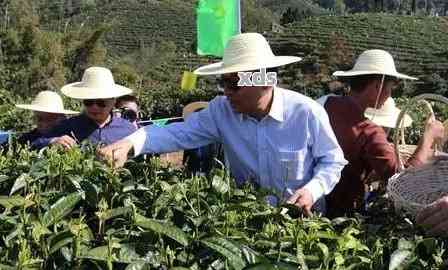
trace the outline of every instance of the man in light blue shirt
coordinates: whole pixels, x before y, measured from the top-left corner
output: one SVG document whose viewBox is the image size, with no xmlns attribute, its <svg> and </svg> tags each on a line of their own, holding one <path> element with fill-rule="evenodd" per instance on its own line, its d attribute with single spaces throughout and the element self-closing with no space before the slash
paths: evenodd
<svg viewBox="0 0 448 270">
<path fill-rule="evenodd" d="M 224 88 L 224 96 L 217 97 L 211 101 L 206 109 L 192 114 L 184 123 L 174 123 L 163 128 L 153 127 L 144 127 L 121 141 L 101 149 L 99 153 L 109 159 L 113 157 L 115 164 L 120 166 L 126 161 L 128 152 L 133 148 L 134 154 L 171 152 L 183 149 L 195 148 L 215 142 L 222 143 L 229 163 L 231 172 L 238 184 L 248 181 L 252 181 L 263 187 L 275 189 L 285 199 L 303 209 L 307 214 L 311 214 L 311 208 L 315 202 L 331 191 L 339 180 L 340 174 L 346 162 L 332 130 L 325 110 L 315 101 L 298 93 L 267 84 L 260 85 L 261 76 L 271 77 L 253 73 L 252 80 L 246 75 L 237 72 L 271 68 L 299 61 L 299 57 L 274 56 L 264 36 L 254 33 L 245 33 L 233 37 L 226 46 L 222 62 L 199 68 L 195 72 L 200 75 L 221 74 L 220 86 Z M 251 86 L 243 85 L 251 82 Z"/>
</svg>

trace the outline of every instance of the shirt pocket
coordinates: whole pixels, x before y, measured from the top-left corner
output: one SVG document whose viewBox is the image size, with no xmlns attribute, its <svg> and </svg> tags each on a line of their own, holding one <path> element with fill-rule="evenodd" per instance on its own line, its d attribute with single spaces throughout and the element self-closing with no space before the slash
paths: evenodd
<svg viewBox="0 0 448 270">
<path fill-rule="evenodd" d="M 302 149 L 298 150 L 278 150 L 278 158 L 277 162 L 279 171 L 279 176 L 281 179 L 281 181 L 299 181 L 303 180 L 305 174 L 304 169 L 304 164 L 305 160 L 306 150 Z"/>
</svg>

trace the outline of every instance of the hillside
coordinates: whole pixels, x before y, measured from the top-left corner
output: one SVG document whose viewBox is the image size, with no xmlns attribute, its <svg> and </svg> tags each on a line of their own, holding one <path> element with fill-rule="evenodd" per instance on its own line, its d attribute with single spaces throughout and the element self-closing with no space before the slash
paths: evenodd
<svg viewBox="0 0 448 270">
<path fill-rule="evenodd" d="M 287 26 L 282 33 L 269 32 L 265 33 L 277 53 L 307 56 L 305 65 L 300 65 L 304 74 L 308 65 L 318 62 L 320 66 L 320 75 L 311 83 L 315 84 L 317 80 L 330 81 L 329 75 L 337 68 L 345 68 L 350 66 L 355 56 L 365 49 L 378 48 L 390 51 L 396 58 L 399 69 L 410 74 L 418 76 L 428 83 L 423 86 L 430 90 L 435 86 L 429 85 L 434 74 L 448 80 L 448 21 L 446 17 L 402 16 L 373 13 L 366 13 L 346 16 L 335 16 L 329 15 L 312 17 Z M 111 25 L 110 30 L 103 39 L 111 59 L 132 54 L 141 47 L 155 47 L 153 55 L 164 51 L 164 47 L 156 47 L 167 42 L 175 43 L 174 56 L 156 67 L 174 79 L 177 83 L 182 71 L 194 68 L 202 64 L 210 62 L 210 58 L 197 56 L 195 52 L 196 31 L 195 26 L 195 13 L 193 1 L 165 0 L 137 1 L 113 0 L 90 11 L 70 18 L 71 23 L 78 23 L 94 24 L 100 22 L 105 22 Z M 283 81 L 286 85 L 295 87 L 300 79 L 292 73 Z M 265 0 L 257 3 L 269 6 L 272 1 Z M 322 87 L 322 85 L 307 86 L 307 80 L 304 87 Z M 283 9 L 284 5 L 278 5 L 277 9 Z"/>
<path fill-rule="evenodd" d="M 446 18 L 440 17 L 426 17 L 396 16 L 380 14 L 359 14 L 348 16 L 324 16 L 311 18 L 288 26 L 282 34 L 270 34 L 269 37 L 275 49 L 280 52 L 287 54 L 302 54 L 315 57 L 323 65 L 328 65 L 328 58 L 336 57 L 342 53 L 352 59 L 363 50 L 376 48 L 387 50 L 395 57 L 397 65 L 402 71 L 425 79 L 436 73 L 447 76 L 448 66 L 448 22 Z M 342 46 L 345 50 L 333 50 Z"/>
</svg>

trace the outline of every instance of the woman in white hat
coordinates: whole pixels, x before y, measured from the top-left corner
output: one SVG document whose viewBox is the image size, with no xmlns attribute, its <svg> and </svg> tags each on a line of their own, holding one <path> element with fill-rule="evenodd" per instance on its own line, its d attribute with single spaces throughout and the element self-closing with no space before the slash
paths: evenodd
<svg viewBox="0 0 448 270">
<path fill-rule="evenodd" d="M 59 144 L 66 148 L 70 148 L 76 144 L 86 140 L 93 144 L 110 144 L 129 135 L 137 129 L 128 121 L 122 118 L 112 116 L 112 110 L 115 105 L 115 98 L 132 93 L 132 90 L 121 85 L 115 84 L 111 70 L 100 67 L 89 67 L 83 74 L 82 81 L 69 84 L 62 87 L 61 92 L 65 95 L 71 98 L 82 100 L 84 109 L 81 115 L 66 120 L 62 122 L 47 133 L 42 137 L 34 141 L 33 144 L 36 148 L 41 148 L 50 144 Z"/>
<path fill-rule="evenodd" d="M 222 62 L 217 63 L 198 68 L 195 73 L 199 75 L 220 75 L 219 85 L 224 89 L 224 96 L 219 96 L 209 102 L 207 108 L 191 114 L 185 122 L 168 125 L 163 128 L 151 126 L 142 128 L 131 136 L 101 150 L 100 154 L 109 159 L 114 158 L 114 163 L 119 166 L 125 162 L 129 151 L 133 148 L 135 154 L 169 152 L 200 147 L 215 142 L 222 143 L 233 176 L 239 185 L 248 180 L 259 186 L 276 190 L 279 198 L 303 209 L 309 215 L 312 207 L 319 204 L 323 195 L 328 193 L 339 179 L 340 173 L 346 162 L 329 123 L 325 110 L 317 103 L 299 93 L 281 88 L 276 86 L 276 73 L 269 73 L 269 69 L 300 61 L 299 57 L 274 55 L 267 41 L 262 35 L 255 33 L 244 33 L 232 37 L 226 45 Z"/>
<path fill-rule="evenodd" d="M 58 124 L 63 120 L 66 119 L 66 115 L 78 114 L 79 112 L 64 109 L 62 98 L 55 92 L 51 91 L 41 91 L 34 99 L 31 104 L 16 104 L 16 107 L 23 109 L 29 110 L 33 111 L 36 128 L 24 134 L 17 139 L 20 144 L 25 144 L 32 143 L 36 139 L 40 137 Z"/>
<path fill-rule="evenodd" d="M 364 114 L 366 118 L 370 120 L 374 123 L 384 128 L 387 134 L 388 130 L 396 127 L 396 123 L 401 112 L 400 108 L 397 108 L 394 100 L 392 97 L 388 97 L 382 107 L 378 109 L 372 108 L 367 108 Z M 412 118 L 407 114 L 405 114 L 403 119 L 402 126 L 404 127 L 408 127 L 412 125 Z"/>
<path fill-rule="evenodd" d="M 387 179 L 395 173 L 398 166 L 398 162 L 395 157 L 393 146 L 388 142 L 385 131 L 379 126 L 366 118 L 364 114 L 367 108 L 380 108 L 390 96 L 392 90 L 398 85 L 398 79 L 416 80 L 416 78 L 397 72 L 392 56 L 386 50 L 365 50 L 358 58 L 353 68 L 348 71 L 336 71 L 333 75 L 346 79 L 351 87 L 349 96 L 328 97 L 324 105 L 329 116 L 332 127 L 349 163 L 344 169 L 340 180 L 334 189 L 327 197 L 327 208 L 329 216 L 338 216 L 357 211 L 362 210 L 365 189 L 364 184 L 365 177 L 369 175 L 372 170 L 383 179 Z M 429 121 L 425 133 L 416 153 L 407 163 L 411 166 L 418 166 L 428 160 L 432 153 L 431 148 L 433 141 L 443 135 L 443 125 L 437 121 Z"/>
</svg>

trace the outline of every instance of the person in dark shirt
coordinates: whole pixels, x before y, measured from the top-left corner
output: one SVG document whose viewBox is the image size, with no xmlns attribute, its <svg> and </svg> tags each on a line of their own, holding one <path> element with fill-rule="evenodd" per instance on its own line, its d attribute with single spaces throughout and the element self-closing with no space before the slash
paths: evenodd
<svg viewBox="0 0 448 270">
<path fill-rule="evenodd" d="M 373 171 L 385 181 L 396 172 L 399 164 L 395 157 L 394 147 L 387 140 L 387 136 L 384 129 L 365 117 L 365 108 L 380 108 L 391 95 L 392 89 L 396 87 L 399 79 L 416 79 L 396 71 L 393 58 L 388 52 L 381 50 L 369 50 L 362 53 L 358 58 L 352 70 L 346 71 L 337 71 L 332 75 L 348 78 L 351 90 L 349 96 L 329 96 L 323 105 L 329 116 L 332 128 L 349 164 L 344 167 L 339 181 L 331 192 L 326 196 L 327 208 L 327 214 L 331 217 L 339 216 L 362 210 L 365 190 L 364 186 L 367 176 Z M 433 119 L 429 119 L 426 125 L 425 132 L 415 153 L 407 162 L 407 166 L 420 166 L 432 156 L 432 146 L 435 140 L 443 137 L 443 124 Z"/>
<path fill-rule="evenodd" d="M 35 140 L 40 137 L 58 124 L 65 119 L 66 119 L 66 115 L 74 114 L 78 114 L 79 112 L 69 110 L 65 110 L 62 99 L 56 92 L 50 91 L 41 91 L 34 99 L 31 104 L 17 104 L 16 107 L 27 110 L 33 110 L 36 127 L 30 131 L 21 135 L 17 140 L 19 144 L 31 144 Z"/>
<path fill-rule="evenodd" d="M 137 129 L 130 122 L 124 119 L 113 116 L 112 111 L 115 105 L 115 98 L 132 93 L 132 90 L 120 85 L 115 84 L 111 70 L 100 67 L 92 67 L 85 70 L 82 81 L 66 85 L 61 90 L 63 94 L 71 98 L 82 100 L 84 109 L 80 115 L 63 121 L 39 138 L 33 141 L 32 145 L 39 149 L 49 145 L 61 145 L 67 149 L 86 140 L 93 144 L 110 144 L 133 133 Z"/>
<path fill-rule="evenodd" d="M 214 162 L 215 164 L 214 158 L 219 158 L 223 159 L 222 149 L 222 145 L 218 143 L 213 143 L 197 148 L 184 150 L 183 163 L 185 166 L 187 171 L 193 174 L 208 174 L 213 167 Z M 192 113 L 197 112 L 208 106 L 208 102 L 193 102 L 184 107 L 183 112 L 183 119 L 186 120 Z"/>
<path fill-rule="evenodd" d="M 139 128 L 138 121 L 140 120 L 139 117 L 139 112 L 137 99 L 135 96 L 131 95 L 127 95 L 117 98 L 116 105 L 115 105 L 117 112 L 114 114 L 117 116 L 125 119 L 129 121 L 137 128 Z"/>
</svg>

